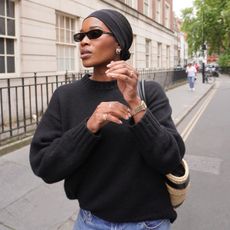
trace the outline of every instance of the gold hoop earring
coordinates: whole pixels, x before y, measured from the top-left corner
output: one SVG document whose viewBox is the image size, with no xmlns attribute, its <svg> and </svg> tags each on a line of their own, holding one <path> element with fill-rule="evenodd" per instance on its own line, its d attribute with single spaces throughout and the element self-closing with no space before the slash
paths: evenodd
<svg viewBox="0 0 230 230">
<path fill-rule="evenodd" d="M 121 48 L 117 47 L 119 48 L 116 48 L 116 53 L 118 56 L 121 52 Z"/>
</svg>

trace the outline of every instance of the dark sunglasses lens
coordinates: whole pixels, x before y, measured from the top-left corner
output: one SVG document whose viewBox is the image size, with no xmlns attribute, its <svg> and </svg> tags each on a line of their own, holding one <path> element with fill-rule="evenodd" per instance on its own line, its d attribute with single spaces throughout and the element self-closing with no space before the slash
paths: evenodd
<svg viewBox="0 0 230 230">
<path fill-rule="evenodd" d="M 78 42 L 82 41 L 85 35 L 85 33 L 78 33 L 74 35 L 74 41 Z"/>
<path fill-rule="evenodd" d="M 103 31 L 99 30 L 92 30 L 87 33 L 87 37 L 90 39 L 96 39 L 100 37 L 103 33 Z"/>
<path fill-rule="evenodd" d="M 93 30 L 89 31 L 86 33 L 78 33 L 74 35 L 74 41 L 79 42 L 81 42 L 85 36 L 85 35 L 90 39 L 96 39 L 100 37 L 103 33 L 103 31 L 98 29 L 97 30 Z"/>
</svg>

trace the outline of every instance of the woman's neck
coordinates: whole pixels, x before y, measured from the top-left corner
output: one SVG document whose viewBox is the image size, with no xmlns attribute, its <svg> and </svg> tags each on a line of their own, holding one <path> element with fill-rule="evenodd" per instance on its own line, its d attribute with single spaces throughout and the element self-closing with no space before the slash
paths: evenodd
<svg viewBox="0 0 230 230">
<path fill-rule="evenodd" d="M 94 66 L 93 73 L 91 77 L 90 78 L 91 80 L 100 81 L 112 81 L 115 80 L 109 77 L 107 77 L 107 75 L 105 73 L 108 68 L 107 66 L 112 60 L 115 61 L 121 60 L 117 57 L 113 57 L 113 59 L 109 60 L 108 61 L 103 63 L 103 64 L 96 66 Z"/>
<path fill-rule="evenodd" d="M 105 73 L 108 68 L 106 66 L 102 68 L 98 68 L 94 67 L 93 73 L 91 77 L 90 78 L 91 80 L 100 81 L 111 81 L 111 78 L 107 77 L 107 75 Z"/>
</svg>

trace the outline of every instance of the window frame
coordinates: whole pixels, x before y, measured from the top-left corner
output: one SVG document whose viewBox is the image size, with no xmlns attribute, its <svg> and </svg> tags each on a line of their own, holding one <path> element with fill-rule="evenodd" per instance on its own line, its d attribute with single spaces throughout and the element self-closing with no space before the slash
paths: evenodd
<svg viewBox="0 0 230 230">
<path fill-rule="evenodd" d="M 162 22 L 162 0 L 157 0 L 156 3 L 156 21 L 161 24 Z"/>
<path fill-rule="evenodd" d="M 166 45 L 166 68 L 169 69 L 170 67 L 170 45 Z"/>
<path fill-rule="evenodd" d="M 131 7 L 132 9 L 133 7 L 136 11 L 138 8 L 138 1 L 134 0 L 125 0 L 125 4 Z"/>
<path fill-rule="evenodd" d="M 3 43 L 3 48 L 1 54 L 0 52 L 0 57 L 3 58 L 4 62 L 3 67 L 4 72 L 0 72 L 0 77 L 2 76 L 6 77 L 7 76 L 15 76 L 17 70 L 16 59 L 17 54 L 16 49 L 16 43 L 17 39 L 16 34 L 17 33 L 16 26 L 17 18 L 16 9 L 16 5 L 14 1 L 1 0 L 4 5 L 3 14 L 0 15 L 0 19 L 3 19 L 4 26 L 5 30 L 4 33 L 0 33 L 0 39 L 2 39 Z M 10 49 L 14 52 L 10 52 L 8 48 L 9 48 L 8 44 L 6 44 L 10 41 L 13 41 L 13 47 L 12 45 Z M 9 70 L 10 59 L 14 60 L 12 61 L 13 64 L 12 71 Z M 12 4 L 13 10 L 8 10 L 7 6 L 7 2 L 8 4 Z M 13 28 L 10 28 L 9 20 L 13 21 Z M 12 32 L 13 30 L 13 34 L 9 34 L 10 29 Z M 12 13 L 13 11 L 13 15 L 9 15 Z"/>
<path fill-rule="evenodd" d="M 152 66 L 152 59 L 151 61 L 152 54 L 152 50 L 151 46 L 152 48 L 152 43 L 151 39 L 146 38 L 145 41 L 145 61 L 146 65 L 145 63 L 145 68 L 151 68 Z"/>
<path fill-rule="evenodd" d="M 161 42 L 157 42 L 157 67 L 158 69 L 162 68 L 162 43 Z"/>
<path fill-rule="evenodd" d="M 170 28 L 170 5 L 167 3 L 165 3 L 165 27 Z"/>
<path fill-rule="evenodd" d="M 146 15 L 148 17 L 152 18 L 152 1 L 148 0 L 144 0 L 143 3 L 143 11 L 144 15 Z"/>
<path fill-rule="evenodd" d="M 73 39 L 73 36 L 76 30 L 76 17 L 73 16 L 68 14 L 57 11 L 56 12 L 56 22 L 55 26 L 56 36 L 56 65 L 57 71 L 58 73 L 73 72 L 76 70 L 76 45 Z M 60 20 L 64 20 L 63 22 Z"/>
</svg>

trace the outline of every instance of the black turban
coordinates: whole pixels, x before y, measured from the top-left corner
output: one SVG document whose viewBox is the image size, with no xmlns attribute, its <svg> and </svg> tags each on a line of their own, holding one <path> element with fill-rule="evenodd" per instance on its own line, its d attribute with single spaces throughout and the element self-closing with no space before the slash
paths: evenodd
<svg viewBox="0 0 230 230">
<path fill-rule="evenodd" d="M 106 25 L 113 34 L 118 43 L 121 48 L 120 58 L 123 60 L 126 60 L 130 58 L 130 54 L 129 49 L 132 44 L 133 38 L 133 34 L 131 26 L 127 19 L 120 13 L 118 11 L 107 9 L 104 9 L 93 12 L 86 18 L 93 17 L 97 18 L 101 21 Z"/>
</svg>

